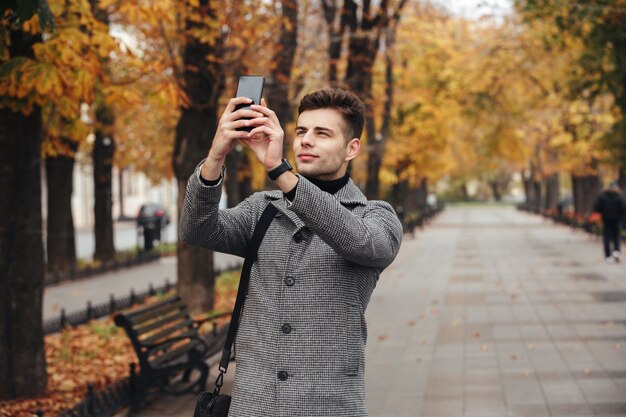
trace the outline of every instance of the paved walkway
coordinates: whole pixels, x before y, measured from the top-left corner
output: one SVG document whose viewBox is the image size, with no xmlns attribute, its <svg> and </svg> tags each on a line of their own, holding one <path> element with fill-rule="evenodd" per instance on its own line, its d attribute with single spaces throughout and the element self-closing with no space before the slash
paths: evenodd
<svg viewBox="0 0 626 417">
<path fill-rule="evenodd" d="M 119 270 L 80 280 L 62 283 L 58 285 L 47 286 L 44 290 L 43 319 L 45 320 L 59 316 L 61 308 L 65 308 L 66 314 L 86 309 L 87 301 L 91 301 L 93 306 L 108 302 L 111 294 L 117 298 L 129 296 L 131 289 L 138 293 L 149 290 L 150 283 L 155 288 L 163 286 L 167 280 L 173 286 L 177 280 L 177 271 L 176 257 L 162 257 L 157 261 L 137 266 Z M 243 264 L 243 259 L 236 256 L 218 253 L 214 253 L 214 267 L 221 270 Z"/>
<path fill-rule="evenodd" d="M 369 337 L 366 354 L 367 403 L 371 417 L 462 417 L 626 416 L 626 264 L 605 265 L 600 243 L 584 234 L 508 208 L 449 208 L 430 227 L 416 233 L 414 240 L 406 236 L 397 259 L 383 274 L 367 311 Z M 140 413 L 140 417 L 172 416 L 191 417 L 195 398 L 188 396 L 179 398 L 163 397 Z"/>
</svg>

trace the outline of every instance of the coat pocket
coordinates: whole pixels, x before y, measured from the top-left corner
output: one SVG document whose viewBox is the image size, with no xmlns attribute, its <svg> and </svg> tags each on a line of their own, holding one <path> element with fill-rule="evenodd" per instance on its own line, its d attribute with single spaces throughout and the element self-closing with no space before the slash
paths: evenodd
<svg viewBox="0 0 626 417">
<path fill-rule="evenodd" d="M 346 374 L 349 376 L 356 376 L 359 372 L 359 366 L 363 353 L 361 335 L 361 317 L 360 308 L 355 304 L 346 304 L 346 328 L 347 344 L 346 348 L 347 352 Z"/>
</svg>

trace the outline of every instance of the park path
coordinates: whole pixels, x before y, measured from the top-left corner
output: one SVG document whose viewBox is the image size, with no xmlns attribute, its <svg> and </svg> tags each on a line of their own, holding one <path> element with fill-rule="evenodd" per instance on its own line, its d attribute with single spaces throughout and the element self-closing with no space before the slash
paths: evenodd
<svg viewBox="0 0 626 417">
<path fill-rule="evenodd" d="M 369 331 L 366 359 L 367 403 L 371 417 L 463 417 L 626 416 L 626 264 L 605 265 L 599 241 L 586 235 L 510 208 L 486 207 L 448 209 L 429 226 L 416 232 L 415 237 L 406 236 L 397 259 L 382 275 L 366 313 Z M 172 416 L 191 417 L 195 398 L 185 396 L 180 398 L 162 397 L 137 415 L 141 417 Z M 234 373 L 229 370 L 228 383 Z"/>
<path fill-rule="evenodd" d="M 177 279 L 177 268 L 176 257 L 172 256 L 162 257 L 156 261 L 141 265 L 122 269 L 75 281 L 67 281 L 57 285 L 49 285 L 44 288 L 43 319 L 46 320 L 58 317 L 63 308 L 67 313 L 71 313 L 84 310 L 89 300 L 94 306 L 108 302 L 112 294 L 116 299 L 129 296 L 131 289 L 137 293 L 147 291 L 151 285 L 155 288 L 163 287 L 168 282 L 173 285 Z M 243 264 L 242 258 L 231 255 L 219 253 L 214 253 L 214 265 L 216 269 L 222 270 Z"/>
</svg>

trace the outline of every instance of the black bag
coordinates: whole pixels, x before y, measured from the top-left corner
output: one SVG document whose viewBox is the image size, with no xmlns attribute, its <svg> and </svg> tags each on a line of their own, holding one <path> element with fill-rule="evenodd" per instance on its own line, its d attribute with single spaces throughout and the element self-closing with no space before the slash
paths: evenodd
<svg viewBox="0 0 626 417">
<path fill-rule="evenodd" d="M 211 392 L 203 392 L 199 394 L 194 412 L 194 417 L 227 417 L 231 400 L 231 396 L 219 394 L 216 396 Z"/>
<path fill-rule="evenodd" d="M 215 388 L 213 392 L 206 391 L 199 394 L 196 404 L 193 417 L 227 417 L 231 400 L 231 396 L 220 394 L 224 375 L 227 371 L 232 346 L 237 332 L 245 298 L 247 292 L 251 268 L 256 258 L 258 250 L 265 234 L 275 215 L 278 210 L 274 205 L 270 203 L 263 212 L 254 230 L 243 265 L 235 306 L 232 314 L 228 332 L 221 358 L 219 366 L 219 374 L 215 384 Z"/>
</svg>

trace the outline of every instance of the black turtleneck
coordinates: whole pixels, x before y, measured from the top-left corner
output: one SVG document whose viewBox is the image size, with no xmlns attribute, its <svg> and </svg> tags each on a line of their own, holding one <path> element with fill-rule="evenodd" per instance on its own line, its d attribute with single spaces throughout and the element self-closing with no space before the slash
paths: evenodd
<svg viewBox="0 0 626 417">
<path fill-rule="evenodd" d="M 308 180 L 322 190 L 331 194 L 334 194 L 342 188 L 347 184 L 350 178 L 349 174 L 347 172 L 343 177 L 333 180 L 322 180 L 311 178 L 303 176 Z M 200 179 L 203 184 L 207 186 L 214 186 L 218 184 L 222 177 L 221 176 L 215 180 L 206 180 L 200 176 Z M 291 201 L 295 197 L 297 185 L 288 193 L 284 193 L 284 195 L 287 199 Z"/>
<path fill-rule="evenodd" d="M 302 176 L 322 190 L 331 194 L 334 194 L 342 188 L 347 184 L 350 178 L 349 174 L 347 172 L 343 177 L 333 180 L 323 180 L 311 178 L 304 176 Z M 284 193 L 284 195 L 288 200 L 292 201 L 295 197 L 297 186 L 297 184 L 292 190 L 287 193 Z"/>
</svg>

